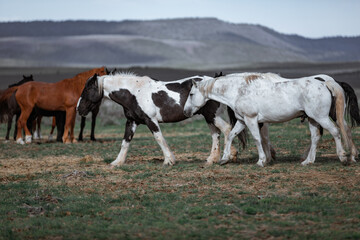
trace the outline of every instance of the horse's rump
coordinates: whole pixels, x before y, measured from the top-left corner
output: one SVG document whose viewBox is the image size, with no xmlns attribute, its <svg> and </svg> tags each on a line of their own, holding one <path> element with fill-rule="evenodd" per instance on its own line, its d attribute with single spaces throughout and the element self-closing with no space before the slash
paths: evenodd
<svg viewBox="0 0 360 240">
<path fill-rule="evenodd" d="M 5 90 L 4 90 L 0 97 L 0 123 L 7 121 L 7 115 L 12 111 L 10 110 L 8 102 L 9 100 L 12 95 L 18 88 L 17 86 L 9 88 Z"/>
</svg>

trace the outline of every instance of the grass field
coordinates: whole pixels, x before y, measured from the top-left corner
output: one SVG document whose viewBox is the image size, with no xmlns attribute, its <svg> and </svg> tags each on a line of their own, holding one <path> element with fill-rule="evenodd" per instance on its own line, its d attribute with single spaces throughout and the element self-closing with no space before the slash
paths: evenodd
<svg viewBox="0 0 360 240">
<path fill-rule="evenodd" d="M 204 121 L 197 120 L 193 122 L 161 125 L 163 132 L 178 162 L 172 167 L 162 167 L 163 158 L 161 150 L 146 127 L 142 126 L 138 128 L 131 145 L 126 165 L 109 170 L 108 165 L 118 155 L 124 126 L 99 126 L 96 130 L 97 142 L 93 143 L 89 141 L 68 145 L 44 141 L 21 146 L 11 142 L 0 142 L 0 239 L 224 239 L 272 239 L 294 238 L 299 239 L 360 239 L 360 164 L 343 167 L 336 156 L 334 142 L 326 131 L 319 145 L 316 163 L 306 167 L 300 166 L 300 156 L 311 141 L 307 123 L 301 124 L 299 118 L 287 123 L 270 126 L 271 140 L 277 152 L 277 158 L 273 165 L 263 168 L 256 167 L 257 151 L 251 139 L 247 149 L 239 153 L 237 161 L 224 166 L 215 165 L 204 168 L 204 164 L 211 147 L 210 133 Z M 353 132 L 356 145 L 360 145 L 360 131 L 356 128 Z M 5 136 L 5 124 L 0 126 L 0 136 Z M 44 127 L 43 134 L 50 131 Z M 89 138 L 89 128 L 85 136 Z"/>
</svg>

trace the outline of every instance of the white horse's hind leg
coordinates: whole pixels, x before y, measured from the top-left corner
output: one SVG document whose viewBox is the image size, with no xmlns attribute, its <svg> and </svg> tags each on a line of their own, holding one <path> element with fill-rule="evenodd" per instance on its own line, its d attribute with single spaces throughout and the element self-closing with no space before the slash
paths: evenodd
<svg viewBox="0 0 360 240">
<path fill-rule="evenodd" d="M 212 139 L 212 147 L 210 155 L 207 159 L 206 165 L 210 165 L 219 161 L 220 157 L 220 131 L 217 127 L 212 124 L 208 124 L 209 127 L 211 131 Z"/>
<path fill-rule="evenodd" d="M 317 145 L 321 137 L 320 132 L 318 126 L 319 126 L 318 123 L 313 120 L 314 119 L 309 118 L 309 127 L 311 135 L 311 144 L 307 151 L 304 153 L 308 155 L 307 156 L 305 160 L 300 164 L 305 165 L 307 165 L 315 162 L 316 152 Z"/>
<path fill-rule="evenodd" d="M 249 129 L 255 141 L 255 143 L 257 147 L 259 156 L 259 161 L 258 159 L 257 165 L 264 167 L 266 164 L 266 155 L 263 149 L 262 144 L 261 137 L 258 124 L 256 117 L 255 118 L 245 117 L 244 120 L 246 125 Z"/>
<path fill-rule="evenodd" d="M 223 156 L 220 162 L 221 165 L 225 164 L 230 160 L 231 150 L 231 145 L 233 140 L 245 127 L 245 125 L 239 121 L 237 121 L 235 125 L 228 135 L 226 139 L 226 144 L 224 150 Z"/>
<path fill-rule="evenodd" d="M 339 129 L 337 128 L 333 122 L 331 122 L 329 118 L 324 118 L 322 119 L 316 119 L 316 120 L 324 129 L 328 130 L 333 137 L 335 141 L 336 145 L 336 151 L 339 158 L 342 163 L 346 165 L 347 161 L 346 153 L 342 145 L 340 133 Z"/>
<path fill-rule="evenodd" d="M 228 136 L 230 133 L 230 132 L 232 129 L 231 125 L 222 119 L 221 117 L 217 116 L 214 120 L 214 124 L 224 135 L 224 145 L 228 144 L 227 143 Z M 237 157 L 237 149 L 233 146 L 231 144 L 230 150 L 231 148 L 230 153 L 229 160 L 235 160 Z"/>
<path fill-rule="evenodd" d="M 351 159 L 349 159 L 353 162 L 356 162 L 356 158 L 358 155 L 358 151 L 354 143 L 352 138 L 351 129 L 346 123 L 346 121 L 344 121 L 344 123 L 347 135 L 349 140 L 351 155 Z"/>
<path fill-rule="evenodd" d="M 270 150 L 271 148 L 271 146 L 269 138 L 269 127 L 267 123 L 264 123 L 260 130 L 261 139 L 261 143 L 265 153 L 266 157 L 266 163 L 270 163 L 272 158 Z"/>
<path fill-rule="evenodd" d="M 130 145 L 130 141 L 131 141 L 134 135 L 137 125 L 135 122 L 128 120 L 126 123 L 125 132 L 121 147 L 121 149 L 116 159 L 112 162 L 111 161 L 111 166 L 114 167 L 118 165 L 121 165 L 125 163 L 128 150 Z"/>
</svg>

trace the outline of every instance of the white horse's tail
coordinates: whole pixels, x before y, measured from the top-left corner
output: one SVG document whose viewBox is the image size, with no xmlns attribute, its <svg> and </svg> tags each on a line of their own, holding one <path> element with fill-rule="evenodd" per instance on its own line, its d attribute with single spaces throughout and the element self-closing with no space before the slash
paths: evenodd
<svg viewBox="0 0 360 240">
<path fill-rule="evenodd" d="M 339 126 L 341 134 L 345 144 L 346 148 L 350 149 L 349 148 L 350 144 L 349 146 L 350 141 L 345 127 L 345 110 L 346 106 L 345 95 L 343 88 L 333 79 L 330 77 L 327 78 L 325 82 L 326 85 L 332 94 L 332 95 L 335 99 L 336 118 L 338 126 Z"/>
</svg>

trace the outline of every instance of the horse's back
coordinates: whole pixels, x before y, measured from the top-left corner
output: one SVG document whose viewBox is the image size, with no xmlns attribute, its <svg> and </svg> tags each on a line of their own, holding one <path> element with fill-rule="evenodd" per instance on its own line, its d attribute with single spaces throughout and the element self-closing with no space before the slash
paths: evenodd
<svg viewBox="0 0 360 240">
<path fill-rule="evenodd" d="M 318 111 L 322 111 L 331 105 L 331 95 L 324 82 L 318 81 L 312 81 L 306 78 L 302 78 L 286 81 L 272 82 L 265 79 L 259 80 L 257 83 L 249 84 L 247 90 L 246 87 L 240 91 L 244 94 L 237 99 L 237 105 L 240 111 L 246 111 L 251 115 L 259 115 L 260 121 L 263 122 L 280 122 L 289 120 L 295 117 L 301 116 L 303 111 L 308 111 L 311 113 L 315 113 Z M 324 107 L 319 108 L 319 106 L 325 106 Z"/>
</svg>

